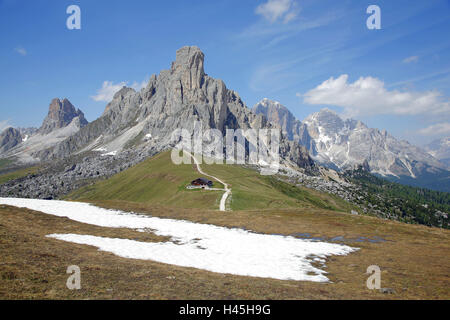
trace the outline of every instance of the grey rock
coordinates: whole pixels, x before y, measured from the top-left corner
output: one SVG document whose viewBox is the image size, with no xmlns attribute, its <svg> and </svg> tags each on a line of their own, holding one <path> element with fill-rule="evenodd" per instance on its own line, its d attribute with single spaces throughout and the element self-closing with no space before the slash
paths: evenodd
<svg viewBox="0 0 450 320">
<path fill-rule="evenodd" d="M 158 152 L 155 150 L 151 149 L 144 152 L 143 150 L 127 150 L 116 156 L 96 156 L 80 158 L 76 156 L 46 164 L 37 173 L 8 182 L 0 186 L 0 196 L 7 197 L 33 198 L 40 199 L 57 199 L 87 184 L 92 183 L 100 179 L 108 178 L 135 165 Z"/>
<path fill-rule="evenodd" d="M 180 48 L 176 54 L 176 59 L 172 64 L 170 69 L 161 71 L 159 75 L 153 75 L 146 87 L 139 92 L 125 87 L 115 94 L 114 98 L 106 107 L 104 112 L 100 118 L 85 126 L 76 134 L 54 147 L 44 151 L 39 155 L 43 159 L 61 159 L 77 153 L 95 150 L 102 150 L 106 153 L 119 153 L 129 148 L 143 145 L 161 150 L 173 146 L 172 134 L 177 128 L 182 128 L 192 132 L 196 121 L 201 122 L 203 130 L 212 129 L 219 129 L 224 135 L 227 129 L 252 129 L 273 128 L 263 115 L 255 115 L 243 102 L 237 93 L 228 89 L 222 80 L 211 78 L 204 72 L 204 55 L 197 46 Z M 314 167 L 314 163 L 305 148 L 282 137 L 281 141 L 282 157 L 293 165 L 309 169 Z M 148 135 L 153 139 L 142 139 Z"/>
<path fill-rule="evenodd" d="M 450 137 L 445 137 L 440 139 L 439 139 L 432 142 L 426 146 L 425 145 L 425 149 L 429 154 L 438 159 L 449 168 L 450 168 Z"/>
<path fill-rule="evenodd" d="M 307 117 L 303 122 L 307 127 L 308 133 L 314 141 L 315 148 L 310 149 L 311 156 L 318 162 L 328 166 L 342 170 L 351 170 L 357 165 L 363 164 L 364 169 L 373 173 L 401 183 L 431 188 L 444 191 L 448 191 L 450 187 L 449 181 L 450 173 L 442 163 L 422 149 L 412 145 L 406 141 L 397 139 L 390 135 L 387 131 L 370 128 L 360 121 L 351 119 L 343 120 L 334 112 L 328 109 L 324 109 Z"/>
<path fill-rule="evenodd" d="M 25 141 L 29 138 L 37 133 L 39 129 L 38 128 L 30 127 L 28 128 L 17 128 L 17 129 L 20 133 L 22 137 L 22 140 Z"/>
<path fill-rule="evenodd" d="M 269 121 L 286 132 L 287 137 L 306 147 L 313 159 L 323 165 L 336 170 L 351 170 L 362 165 L 364 170 L 387 177 L 393 180 L 409 184 L 427 187 L 436 187 L 429 183 L 430 177 L 441 178 L 445 181 L 450 175 L 445 165 L 424 150 L 410 144 L 406 141 L 401 141 L 396 139 L 383 130 L 368 128 L 363 122 L 351 119 L 343 120 L 335 112 L 328 109 L 324 109 L 307 117 L 303 122 L 297 121 L 287 108 L 275 101 L 264 99 L 253 108 L 254 112 L 266 115 Z M 446 146 L 448 141 L 444 139 L 441 145 Z M 444 192 L 448 186 L 443 185 L 440 187 Z"/>
<path fill-rule="evenodd" d="M 395 290 L 391 288 L 381 288 L 380 291 L 381 293 L 386 294 L 395 294 Z"/>
<path fill-rule="evenodd" d="M 12 158 L 21 165 L 27 165 L 41 162 L 50 149 L 62 141 L 71 136 L 89 123 L 84 117 L 83 112 L 73 106 L 68 99 L 61 100 L 57 99 L 53 99 L 49 107 L 49 111 L 47 116 L 44 120 L 42 125 L 39 129 L 33 128 L 22 128 L 16 129 L 21 135 L 20 143 L 15 144 L 14 147 L 3 150 L 0 150 L 0 156 L 3 158 Z"/>
<path fill-rule="evenodd" d="M 69 125 L 75 118 L 79 118 L 80 127 L 83 127 L 88 124 L 87 120 L 86 120 L 82 111 L 74 107 L 70 101 L 66 98 L 62 100 L 56 98 L 51 101 L 48 114 L 38 132 L 42 134 L 47 134 L 57 129 L 65 127 Z"/>
<path fill-rule="evenodd" d="M 219 129 L 224 135 L 227 129 L 269 129 L 273 127 L 264 116 L 254 114 L 244 103 L 236 92 L 228 89 L 222 80 L 211 78 L 204 71 L 204 55 L 198 47 L 184 47 L 176 52 L 176 60 L 172 63 L 171 68 L 151 77 L 147 86 L 138 92 L 133 89 L 124 87 L 115 94 L 113 100 L 108 103 L 102 115 L 96 120 L 86 125 L 79 123 L 80 129 L 65 139 L 48 148 L 39 150 L 32 155 L 46 163 L 46 167 L 36 175 L 23 178 L 0 186 L 0 195 L 9 196 L 39 198 L 57 198 L 70 192 L 91 181 L 107 178 L 132 166 L 159 152 L 172 148 L 175 143 L 171 137 L 174 130 L 181 128 L 193 131 L 195 122 L 201 122 L 203 129 Z M 315 172 L 317 169 L 306 148 L 282 136 L 280 143 L 280 151 L 283 162 L 305 172 Z M 76 114 L 67 102 L 53 101 L 51 111 L 39 132 L 65 123 Z M 66 109 L 68 116 L 61 115 Z M 78 118 L 72 118 L 72 123 Z"/>
<path fill-rule="evenodd" d="M 0 134 L 0 154 L 5 152 L 13 148 L 22 142 L 22 137 L 19 131 L 19 130 L 10 127 L 6 129 Z"/>
<path fill-rule="evenodd" d="M 292 141 L 299 141 L 303 133 L 304 127 L 300 121 L 296 119 L 294 115 L 284 106 L 278 102 L 264 98 L 251 109 L 256 114 L 262 114 L 275 126 L 281 129 L 284 134 Z"/>
</svg>

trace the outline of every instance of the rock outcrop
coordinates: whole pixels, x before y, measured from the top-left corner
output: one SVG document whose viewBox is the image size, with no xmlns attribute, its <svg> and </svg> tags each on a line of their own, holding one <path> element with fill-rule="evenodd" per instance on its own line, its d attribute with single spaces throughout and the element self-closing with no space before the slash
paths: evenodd
<svg viewBox="0 0 450 320">
<path fill-rule="evenodd" d="M 5 152 L 13 148 L 22 142 L 22 137 L 20 131 L 14 128 L 10 127 L 6 129 L 0 134 L 0 154 Z"/>
<path fill-rule="evenodd" d="M 444 138 L 436 140 L 431 143 L 425 147 L 425 150 L 434 157 L 438 159 L 443 163 L 450 169 L 450 137 L 444 137 Z"/>
<path fill-rule="evenodd" d="M 291 112 L 285 107 L 278 102 L 264 98 L 252 108 L 252 112 L 256 114 L 263 114 L 271 123 L 280 128 L 285 135 L 291 140 L 298 140 L 300 134 L 302 130 L 302 125 L 301 121 L 297 120 Z"/>
<path fill-rule="evenodd" d="M 88 124 L 87 120 L 86 120 L 82 111 L 74 107 L 70 101 L 66 98 L 62 100 L 56 98 L 51 101 L 48 114 L 38 132 L 43 135 L 47 134 L 57 129 L 63 128 L 67 126 L 77 117 L 81 128 Z"/>
<path fill-rule="evenodd" d="M 72 154 L 86 151 L 99 150 L 104 153 L 119 152 L 134 146 L 145 144 L 150 147 L 162 150 L 166 149 L 173 145 L 172 134 L 176 129 L 183 128 L 193 133 L 195 122 L 201 122 L 203 129 L 217 129 L 225 134 L 227 129 L 259 129 L 272 127 L 264 116 L 254 114 L 244 103 L 236 92 L 228 89 L 223 81 L 209 76 L 204 72 L 204 54 L 197 46 L 180 48 L 176 54 L 176 59 L 172 64 L 170 69 L 161 71 L 159 75 L 153 75 L 145 88 L 138 92 L 130 88 L 125 87 L 118 91 L 111 102 L 107 105 L 103 114 L 100 118 L 81 129 L 78 133 L 41 155 L 47 159 L 68 157 Z M 281 142 L 282 157 L 287 161 L 302 168 L 311 168 L 314 164 L 305 148 L 282 137 Z M 145 140 L 144 137 L 153 137 Z"/>
<path fill-rule="evenodd" d="M 48 150 L 52 148 L 56 145 L 77 132 L 88 124 L 84 116 L 83 112 L 73 106 L 68 99 L 61 100 L 57 99 L 53 99 L 49 107 L 49 111 L 47 116 L 44 120 L 42 125 L 39 129 L 33 128 L 22 128 L 14 129 L 16 135 L 19 134 L 16 140 L 17 143 L 10 143 L 7 148 L 0 149 L 0 156 L 3 158 L 9 158 L 13 157 L 17 162 L 18 165 L 26 165 L 43 161 L 42 154 L 46 154 Z"/>
<path fill-rule="evenodd" d="M 100 117 L 96 120 L 71 133 L 69 137 L 48 148 L 39 150 L 32 155 L 46 163 L 46 168 L 32 177 L 28 177 L 0 186 L 0 195 L 42 198 L 57 198 L 74 190 L 91 179 L 106 178 L 132 166 L 159 152 L 172 148 L 175 144 L 171 134 L 177 129 L 185 129 L 193 133 L 195 126 L 201 123 L 203 130 L 216 129 L 225 135 L 227 129 L 269 129 L 273 128 L 264 116 L 254 114 L 244 103 L 236 92 L 228 89 L 223 81 L 209 76 L 204 72 L 204 55 L 198 47 L 184 47 L 176 52 L 176 59 L 169 69 L 151 77 L 146 87 L 138 92 L 131 88 L 124 87 L 117 92 Z M 305 173 L 317 171 L 314 161 L 309 157 L 307 149 L 281 135 L 280 156 L 283 163 Z M 65 110 L 64 103 L 55 101 L 55 110 Z M 60 121 L 46 121 L 42 128 L 48 128 Z M 49 119 L 62 119 L 54 116 L 59 112 L 49 112 Z M 70 114 L 75 115 L 70 107 Z M 66 128 L 72 127 L 73 121 Z"/>
<path fill-rule="evenodd" d="M 308 133 L 306 125 L 297 119 L 295 117 L 288 109 L 279 102 L 264 98 L 252 108 L 252 112 L 256 114 L 261 114 L 265 116 L 272 125 L 282 130 L 283 134 L 290 140 L 299 143 L 311 152 L 315 147 L 314 142 Z"/>
</svg>

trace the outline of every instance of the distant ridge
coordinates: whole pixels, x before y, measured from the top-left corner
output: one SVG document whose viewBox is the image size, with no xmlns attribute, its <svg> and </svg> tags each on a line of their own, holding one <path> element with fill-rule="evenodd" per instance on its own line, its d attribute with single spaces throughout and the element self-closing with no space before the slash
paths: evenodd
<svg viewBox="0 0 450 320">
<path fill-rule="evenodd" d="M 342 120 L 336 112 L 326 108 L 309 116 L 302 122 L 296 119 L 289 110 L 278 102 L 267 99 L 264 99 L 253 107 L 253 112 L 265 115 L 271 123 L 285 131 L 287 136 L 307 148 L 312 158 L 321 164 L 337 170 L 348 170 L 366 162 L 370 168 L 370 172 L 397 182 L 444 191 L 450 191 L 450 173 L 445 165 L 426 151 L 407 142 L 398 140 L 391 136 L 387 131 L 369 128 L 360 121 L 350 119 Z"/>
</svg>

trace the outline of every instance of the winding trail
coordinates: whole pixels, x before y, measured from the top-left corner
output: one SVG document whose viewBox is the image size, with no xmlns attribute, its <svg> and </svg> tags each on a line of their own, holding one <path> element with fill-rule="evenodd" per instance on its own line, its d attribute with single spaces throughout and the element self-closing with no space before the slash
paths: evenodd
<svg viewBox="0 0 450 320">
<path fill-rule="evenodd" d="M 192 157 L 197 167 L 198 172 L 201 174 L 206 176 L 212 178 L 222 184 L 223 184 L 225 193 L 223 195 L 221 199 L 220 204 L 219 210 L 222 211 L 226 211 L 226 201 L 228 197 L 231 193 L 231 188 L 229 188 L 227 184 L 218 178 L 214 176 L 207 174 L 201 169 L 200 164 L 196 158 L 195 157 L 195 156 L 188 152 L 183 150 L 187 154 Z M 221 189 L 209 189 L 212 190 L 223 190 Z"/>
</svg>

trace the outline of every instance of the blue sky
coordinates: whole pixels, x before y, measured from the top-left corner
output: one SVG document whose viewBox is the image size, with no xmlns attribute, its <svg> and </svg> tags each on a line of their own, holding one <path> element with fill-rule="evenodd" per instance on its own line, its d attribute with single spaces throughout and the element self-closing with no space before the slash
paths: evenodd
<svg viewBox="0 0 450 320">
<path fill-rule="evenodd" d="M 420 145 L 450 133 L 450 0 L 413 1 L 315 0 L 212 0 L 171 1 L 133 0 L 129 1 L 107 0 L 0 0 L 0 126 L 40 126 L 52 97 L 66 97 L 84 112 L 89 121 L 95 120 L 105 109 L 107 96 L 122 83 L 138 87 L 153 74 L 170 67 L 177 49 L 185 45 L 198 45 L 205 54 L 205 70 L 210 76 L 224 80 L 228 88 L 236 90 L 250 108 L 263 97 L 280 101 L 300 119 L 326 106 L 340 113 L 363 121 L 370 126 L 387 130 L 395 136 Z M 370 30 L 366 27 L 367 7 L 374 4 L 381 8 L 381 30 Z M 81 8 L 81 30 L 68 30 L 66 8 L 74 3 Z"/>
</svg>

